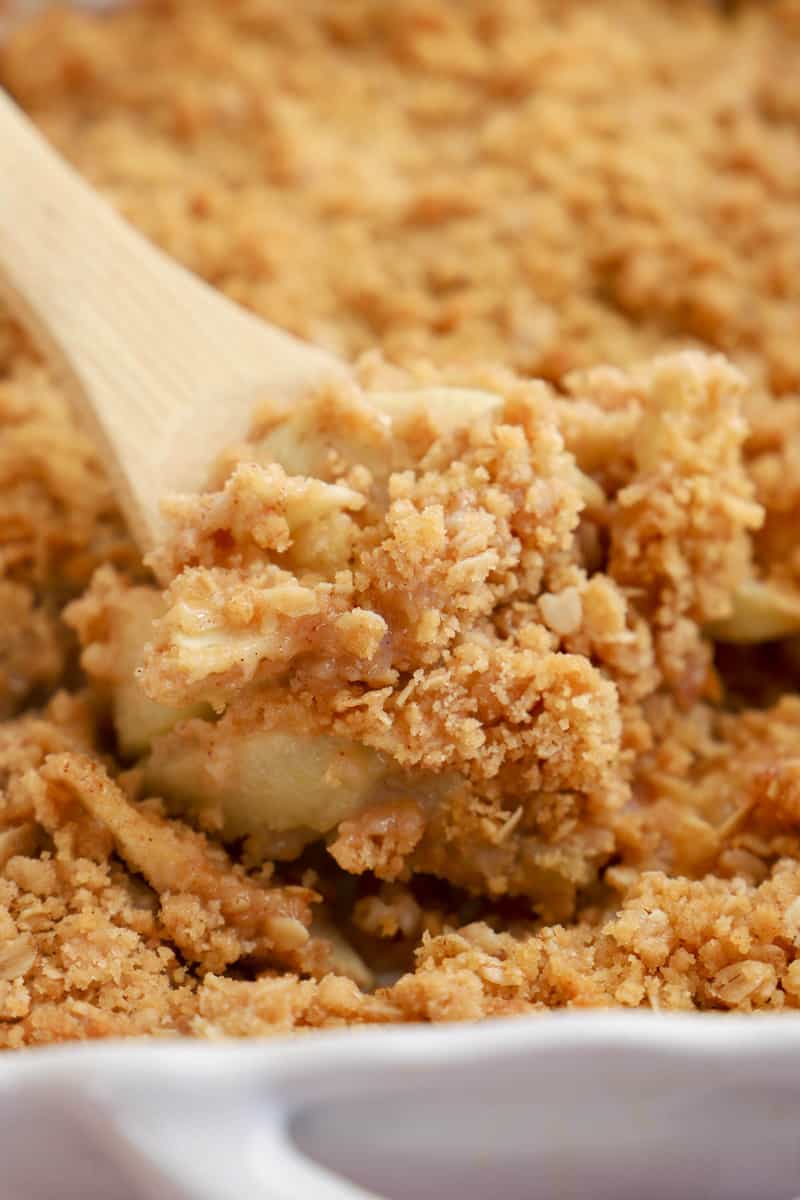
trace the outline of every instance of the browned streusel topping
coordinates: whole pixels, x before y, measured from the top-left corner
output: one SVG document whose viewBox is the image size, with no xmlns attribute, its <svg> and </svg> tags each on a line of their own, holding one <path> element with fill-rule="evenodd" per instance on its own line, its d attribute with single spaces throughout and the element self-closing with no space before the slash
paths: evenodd
<svg viewBox="0 0 800 1200">
<path fill-rule="evenodd" d="M 71 645 L 58 613 L 65 602 L 86 586 L 97 563 L 112 562 L 131 568 L 135 565 L 134 551 L 113 503 L 109 486 L 99 471 L 90 441 L 78 432 L 49 373 L 30 360 L 27 344 L 9 328 L 0 331 L 0 611 L 0 718 L 8 717 L 32 700 L 37 702 L 65 676 Z"/>
<path fill-rule="evenodd" d="M 800 27 L 795 0 L 756 0 L 727 18 L 708 0 L 624 0 L 608 7 L 593 0 L 415 0 L 396 6 L 373 0 L 306 0 L 291 14 L 282 0 L 149 0 L 107 22 L 61 13 L 20 33 L 5 60 L 4 78 L 60 147 L 152 237 L 219 287 L 286 327 L 351 356 L 378 343 L 393 360 L 498 361 L 530 374 L 557 378 L 572 367 L 639 359 L 688 337 L 736 355 L 777 392 L 790 392 L 800 384 L 800 351 L 794 331 L 799 291 L 797 100 L 793 84 Z"/>
<path fill-rule="evenodd" d="M 0 1046 L 138 1034 L 244 1036 L 367 1022 L 471 1019 L 576 1004 L 743 1010 L 800 1007 L 800 231 L 800 8 L 796 0 L 718 5 L 701 0 L 417 0 L 392 7 L 377 0 L 147 0 L 103 19 L 56 10 L 17 30 L 0 55 L 0 77 L 56 144 L 134 223 L 207 280 L 265 317 L 340 352 L 354 372 L 284 413 L 265 396 L 247 442 L 223 452 L 206 494 L 168 499 L 169 536 L 146 568 L 126 533 L 90 444 L 74 425 L 55 377 L 9 319 L 0 326 Z"/>
<path fill-rule="evenodd" d="M 368 444 L 376 417 L 400 404 L 402 422 L 390 417 L 393 453 L 404 463 L 420 452 L 416 467 L 378 478 L 361 460 L 352 394 L 339 384 L 314 401 L 294 449 L 296 417 L 279 418 L 241 456 L 221 491 L 170 502 L 176 533 L 154 560 L 162 576 L 177 572 L 153 627 L 140 678 L 148 696 L 163 706 L 205 701 L 226 714 L 215 725 L 198 718 L 154 737 L 144 784 L 194 809 L 187 778 L 175 780 L 182 759 L 200 791 L 199 750 L 221 755 L 227 745 L 256 740 L 259 730 L 298 732 L 298 710 L 307 729 L 379 752 L 375 778 L 346 812 L 338 803 L 325 831 L 339 866 L 389 879 L 426 871 L 480 893 L 529 895 L 546 918 L 571 916 L 577 890 L 592 884 L 615 850 L 615 815 L 630 800 L 631 750 L 650 741 L 642 702 L 661 688 L 685 706 L 714 690 L 704 624 L 732 619 L 742 587 L 773 585 L 757 576 L 749 536 L 763 518 L 742 460 L 741 377 L 722 361 L 690 353 L 660 360 L 634 373 L 595 372 L 573 381 L 583 418 L 613 398 L 630 410 L 630 460 L 614 480 L 580 472 L 563 445 L 557 418 L 564 405 L 541 384 L 483 371 L 465 391 L 408 386 L 391 394 L 369 389 L 360 396 Z M 323 440 L 321 413 L 337 429 L 350 417 L 347 446 L 335 451 L 339 483 L 291 475 L 257 460 L 275 452 L 294 465 Z M 483 395 L 486 411 L 468 426 L 431 438 L 430 424 Z M 70 612 L 79 615 L 109 588 L 105 575 Z M 87 670 L 102 650 L 86 627 Z M 607 571 L 596 559 L 599 544 L 606 544 Z M 324 557 L 309 539 L 308 528 L 321 537 Z M 195 766 L 185 759 L 188 736 Z M 222 797 L 223 821 L 232 801 Z"/>
</svg>

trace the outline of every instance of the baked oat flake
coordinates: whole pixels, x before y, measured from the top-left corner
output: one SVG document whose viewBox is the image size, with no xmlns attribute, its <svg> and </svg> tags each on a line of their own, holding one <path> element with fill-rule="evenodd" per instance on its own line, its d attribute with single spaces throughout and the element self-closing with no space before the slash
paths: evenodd
<svg viewBox="0 0 800 1200">
<path fill-rule="evenodd" d="M 0 322 L 0 1043 L 9 1047 L 91 1037 L 148 1035 L 249 1036 L 354 1023 L 457 1020 L 575 1006 L 774 1010 L 800 1005 L 800 282 L 800 109 L 791 80 L 800 63 L 798 3 L 493 0 L 281 4 L 280 0 L 152 0 L 102 18 L 54 10 L 15 30 L 0 56 L 0 78 L 66 156 L 146 234 L 238 302 L 353 362 L 351 381 L 331 381 L 287 413 L 264 396 L 246 442 L 223 451 L 204 494 L 166 498 L 169 537 L 144 564 L 126 532 L 90 443 L 75 425 L 53 373 L 9 318 Z"/>
</svg>

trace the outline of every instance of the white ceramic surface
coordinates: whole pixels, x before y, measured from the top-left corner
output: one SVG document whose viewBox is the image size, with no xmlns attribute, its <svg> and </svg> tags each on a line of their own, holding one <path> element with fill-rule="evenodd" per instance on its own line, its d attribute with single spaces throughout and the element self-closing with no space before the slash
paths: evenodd
<svg viewBox="0 0 800 1200">
<path fill-rule="evenodd" d="M 393 1200 L 645 1200 L 790 1200 L 800 1196 L 800 1017 L 689 1016 L 598 1012 L 560 1014 L 473 1026 L 363 1030 L 254 1043 L 207 1044 L 162 1042 L 71 1046 L 0 1055 L 0 1195 L 3 1200 L 346 1200 L 378 1195 Z"/>
<path fill-rule="evenodd" d="M 160 1042 L 73 1046 L 0 1055 L 0 1200 L 350 1200 L 377 1195 L 393 1200 L 774 1200 L 800 1199 L 800 1017 L 669 1016 L 639 1013 L 571 1013 L 483 1025 L 350 1031 L 271 1042 L 219 1044 Z M 41 0 L 17 0 L 18 11 Z"/>
</svg>

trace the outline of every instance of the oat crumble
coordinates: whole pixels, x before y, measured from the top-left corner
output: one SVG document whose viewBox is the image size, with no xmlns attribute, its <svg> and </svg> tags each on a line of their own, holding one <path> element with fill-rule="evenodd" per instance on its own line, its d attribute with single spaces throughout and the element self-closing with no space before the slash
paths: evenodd
<svg viewBox="0 0 800 1200">
<path fill-rule="evenodd" d="M 168 539 L 145 564 L 129 538 L 91 444 L 75 425 L 54 375 L 10 318 L 0 318 L 0 1047 L 118 1035 L 252 1036 L 362 1023 L 465 1020 L 579 1005 L 752 1011 L 800 1008 L 800 99 L 800 3 L 787 0 L 719 5 L 700 0 L 411 0 L 397 7 L 370 0 L 147 0 L 101 18 L 56 8 L 16 29 L 0 53 L 0 78 L 59 149 L 143 232 L 236 301 L 351 361 L 352 379 L 332 381 L 287 413 L 265 396 L 245 442 L 222 453 L 206 493 L 167 498 Z"/>
</svg>

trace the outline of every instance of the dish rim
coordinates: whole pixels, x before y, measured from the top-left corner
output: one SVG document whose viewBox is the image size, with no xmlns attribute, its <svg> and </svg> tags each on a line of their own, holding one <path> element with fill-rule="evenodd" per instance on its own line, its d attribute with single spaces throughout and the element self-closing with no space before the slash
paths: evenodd
<svg viewBox="0 0 800 1200">
<path fill-rule="evenodd" d="M 185 1037 L 111 1039 L 4 1050 L 0 1055 L 0 1087 L 15 1081 L 34 1082 L 46 1075 L 64 1076 L 79 1061 L 84 1068 L 110 1066 L 135 1078 L 169 1064 L 183 1070 L 212 1069 L 216 1078 L 263 1076 L 264 1070 L 288 1063 L 291 1076 L 304 1074 L 310 1066 L 317 1075 L 345 1060 L 356 1060 L 359 1071 L 384 1066 L 437 1068 L 452 1062 L 474 1062 L 508 1052 L 540 1052 L 618 1048 L 628 1050 L 680 1053 L 688 1056 L 749 1058 L 767 1053 L 800 1054 L 800 1009 L 768 1014 L 684 1013 L 610 1009 L 599 1011 L 552 1010 L 534 1014 L 461 1023 L 360 1026 L 289 1033 L 275 1036 L 207 1041 Z"/>
</svg>

